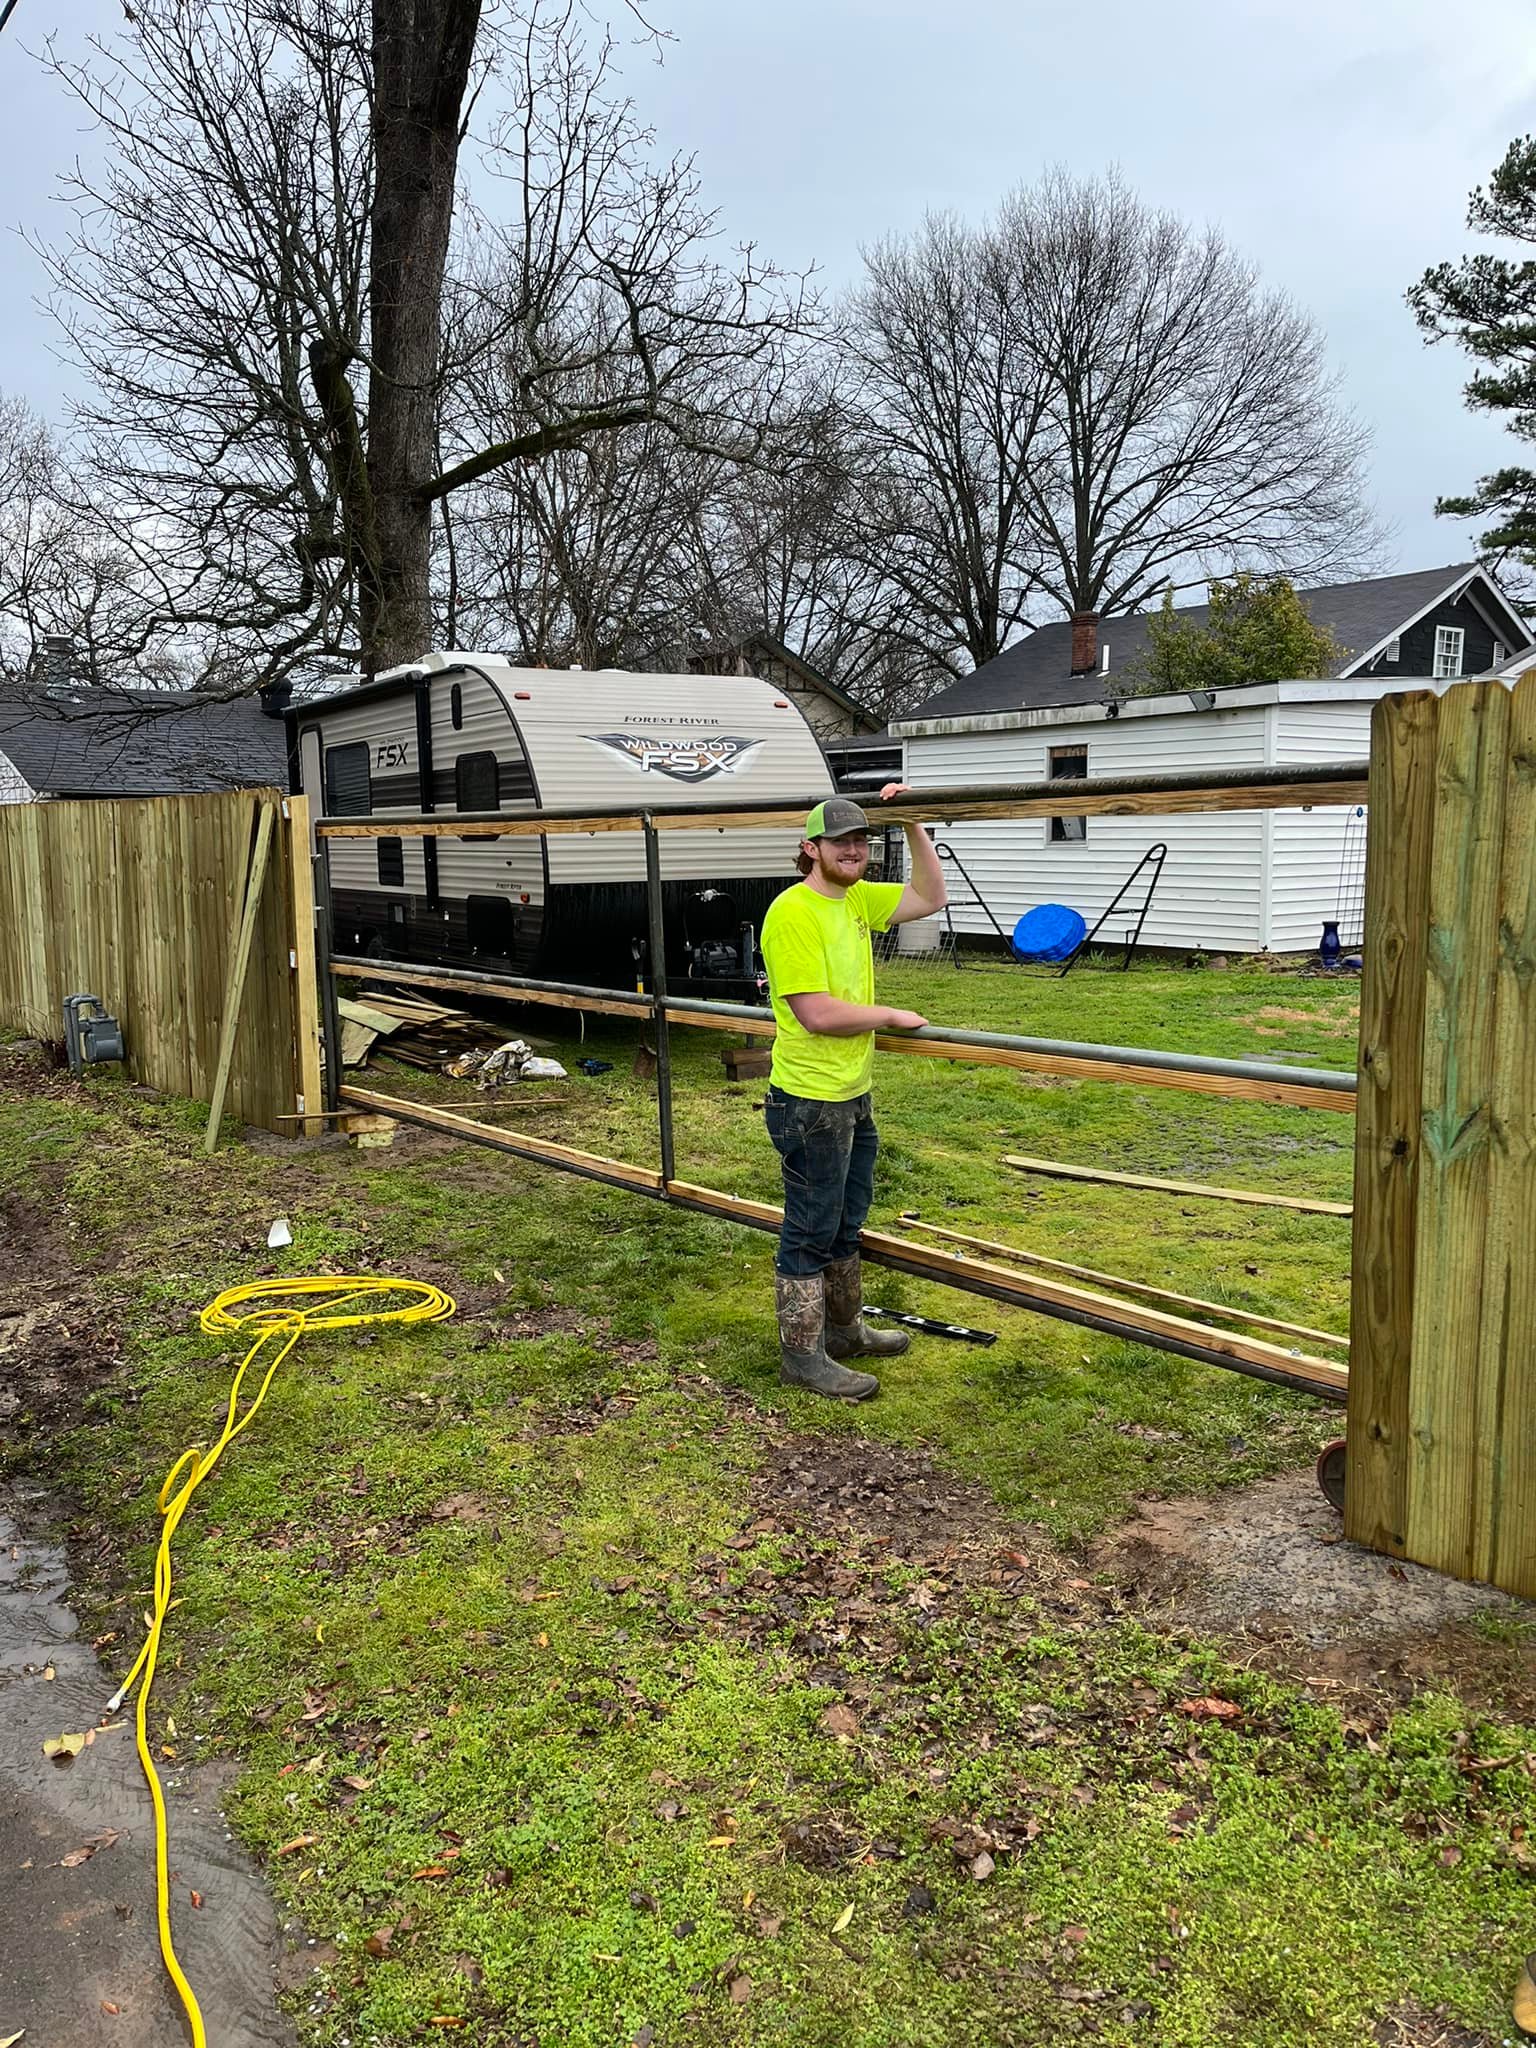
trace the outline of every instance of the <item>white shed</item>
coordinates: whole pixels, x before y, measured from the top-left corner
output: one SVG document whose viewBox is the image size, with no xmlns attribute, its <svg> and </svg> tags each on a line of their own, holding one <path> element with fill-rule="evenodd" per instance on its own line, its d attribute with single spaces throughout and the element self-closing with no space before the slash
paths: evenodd
<svg viewBox="0 0 1536 2048">
<path fill-rule="evenodd" d="M 1214 812 L 1175 816 L 981 821 L 942 827 L 937 835 L 955 854 L 1004 932 L 1037 903 L 1060 902 L 1079 910 L 1091 928 L 1150 846 L 1165 842 L 1169 853 L 1141 939 L 1146 947 L 1240 953 L 1292 953 L 1316 948 L 1324 920 L 1342 916 L 1342 942 L 1357 945 L 1364 820 L 1359 808 L 1328 807 L 1258 812 Z M 1025 782 L 1086 775 L 1092 777 L 1359 761 L 1368 756 L 1371 706 L 1383 694 L 1429 686 L 1422 680 L 1353 678 L 1258 685 L 1227 690 L 902 722 L 892 728 L 904 743 L 904 779 L 915 788 Z M 953 929 L 962 936 L 994 937 L 992 923 L 951 867 Z M 1129 916 L 1106 925 L 1100 944 L 1122 939 L 1141 897 L 1137 887 Z M 902 937 L 930 945 L 937 934 L 905 926 Z"/>
</svg>

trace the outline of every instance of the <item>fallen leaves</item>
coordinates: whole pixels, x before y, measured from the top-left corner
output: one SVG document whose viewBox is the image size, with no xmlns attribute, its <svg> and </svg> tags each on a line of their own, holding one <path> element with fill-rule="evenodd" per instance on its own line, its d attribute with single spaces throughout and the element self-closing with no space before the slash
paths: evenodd
<svg viewBox="0 0 1536 2048">
<path fill-rule="evenodd" d="M 275 1852 L 277 1856 L 283 1857 L 315 1845 L 320 1839 L 317 1835 L 306 1833 L 293 1838 L 279 1846 Z"/>
<path fill-rule="evenodd" d="M 68 1869 L 80 1867 L 96 1855 L 100 1849 L 110 1847 L 120 1839 L 120 1831 L 108 1828 L 59 1859 L 59 1867 Z"/>
<path fill-rule="evenodd" d="M 1241 1717 L 1243 1709 L 1238 1703 L 1219 1697 L 1210 1696 L 1183 1700 L 1176 1703 L 1175 1711 L 1195 1719 L 1233 1720 Z"/>
<path fill-rule="evenodd" d="M 857 1714 L 846 1704 L 839 1702 L 828 1707 L 820 1717 L 819 1724 L 824 1731 L 840 1741 L 846 1741 L 858 1734 L 860 1726 Z"/>
<path fill-rule="evenodd" d="M 95 1739 L 95 1730 L 66 1733 L 45 1740 L 42 1745 L 43 1753 L 57 1764 L 67 1764 L 82 1753 Z"/>
<path fill-rule="evenodd" d="M 851 1902 L 842 1909 L 832 1926 L 831 1933 L 840 1934 L 848 1927 L 853 1918 L 855 1910 L 855 1904 Z"/>
<path fill-rule="evenodd" d="M 978 1882 L 985 1881 L 995 1873 L 996 1863 L 990 1852 L 983 1850 L 969 1861 L 968 1868 L 973 1879 Z"/>
</svg>

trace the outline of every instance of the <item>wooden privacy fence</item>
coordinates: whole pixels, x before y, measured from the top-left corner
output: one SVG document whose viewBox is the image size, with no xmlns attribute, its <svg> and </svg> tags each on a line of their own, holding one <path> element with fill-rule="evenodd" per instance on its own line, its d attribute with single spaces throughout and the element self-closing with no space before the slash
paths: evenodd
<svg viewBox="0 0 1536 2048">
<path fill-rule="evenodd" d="M 250 1124 L 292 1132 L 295 1111 L 319 1110 L 321 1089 L 307 800 L 259 790 L 171 798 L 16 804 L 0 807 L 0 1027 L 52 1040 L 62 1037 L 62 1002 L 71 993 L 93 993 L 123 1023 L 129 1071 L 141 1082 L 177 1095 L 212 1102 L 225 1075 L 224 1107 Z M 262 836 L 267 840 L 263 873 L 252 862 Z M 257 830 L 264 809 L 273 821 L 265 836 Z M 245 954 L 244 978 L 231 971 Z"/>
<path fill-rule="evenodd" d="M 1374 709 L 1358 1099 L 1346 1533 L 1378 1549 L 1525 1596 L 1536 1596 L 1536 670 L 1510 691 L 1484 683 L 1383 698 Z"/>
</svg>

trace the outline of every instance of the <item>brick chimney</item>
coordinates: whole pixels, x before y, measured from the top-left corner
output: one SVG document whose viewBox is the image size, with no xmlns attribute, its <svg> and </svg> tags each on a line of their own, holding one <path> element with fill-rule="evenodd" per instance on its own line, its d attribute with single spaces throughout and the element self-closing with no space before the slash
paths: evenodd
<svg viewBox="0 0 1536 2048">
<path fill-rule="evenodd" d="M 1071 675 L 1076 676 L 1092 674 L 1098 670 L 1098 634 L 1099 614 L 1094 611 L 1079 611 L 1072 614 L 1071 663 Z"/>
</svg>

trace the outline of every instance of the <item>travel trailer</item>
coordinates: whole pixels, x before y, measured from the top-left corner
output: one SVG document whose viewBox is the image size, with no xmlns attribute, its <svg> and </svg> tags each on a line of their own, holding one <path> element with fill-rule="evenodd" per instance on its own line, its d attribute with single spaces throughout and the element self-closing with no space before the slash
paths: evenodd
<svg viewBox="0 0 1536 2048">
<path fill-rule="evenodd" d="M 320 818 L 411 816 L 427 812 L 537 814 L 542 808 L 610 812 L 735 802 L 805 806 L 833 793 L 833 782 L 816 737 L 793 701 L 759 678 L 520 669 L 498 655 L 445 653 L 288 708 L 290 775 Z M 633 985 L 648 932 L 643 836 L 638 830 L 493 838 L 397 836 L 328 839 L 335 951 L 340 954 L 458 965 L 605 986 Z M 755 934 L 773 897 L 794 879 L 794 829 L 734 828 L 662 835 L 660 853 L 671 979 L 753 983 L 756 976 Z"/>
</svg>

